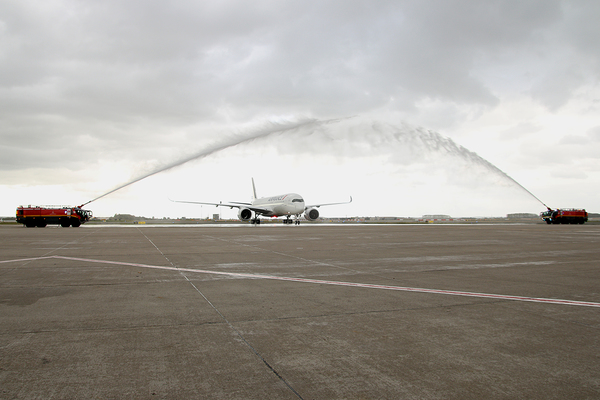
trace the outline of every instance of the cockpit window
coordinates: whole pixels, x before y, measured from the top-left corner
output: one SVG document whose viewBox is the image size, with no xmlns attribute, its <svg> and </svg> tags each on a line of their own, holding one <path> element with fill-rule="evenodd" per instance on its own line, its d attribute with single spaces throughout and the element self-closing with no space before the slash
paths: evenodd
<svg viewBox="0 0 600 400">
<path fill-rule="evenodd" d="M 303 203 L 305 201 L 301 198 L 295 198 L 297 199 L 293 199 L 292 202 L 299 202 Z"/>
</svg>

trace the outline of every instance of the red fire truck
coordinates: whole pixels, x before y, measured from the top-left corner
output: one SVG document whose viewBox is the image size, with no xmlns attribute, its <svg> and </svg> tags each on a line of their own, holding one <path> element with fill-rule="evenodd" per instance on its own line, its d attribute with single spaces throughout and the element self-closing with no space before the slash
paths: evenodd
<svg viewBox="0 0 600 400">
<path fill-rule="evenodd" d="M 548 210 L 541 213 L 541 218 L 548 224 L 583 224 L 588 221 L 588 214 L 585 209 L 559 209 L 553 210 L 548 207 Z"/>
<path fill-rule="evenodd" d="M 59 224 L 63 227 L 78 227 L 89 220 L 93 216 L 92 211 L 82 209 L 81 206 L 77 207 L 43 206 L 19 206 L 16 211 L 16 221 L 23 224 L 27 227 L 44 227 L 48 224 Z"/>
</svg>

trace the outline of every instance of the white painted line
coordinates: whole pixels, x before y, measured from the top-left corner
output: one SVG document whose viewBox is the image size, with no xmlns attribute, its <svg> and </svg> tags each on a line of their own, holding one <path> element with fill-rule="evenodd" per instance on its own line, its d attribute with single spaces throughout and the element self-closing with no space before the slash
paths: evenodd
<svg viewBox="0 0 600 400">
<path fill-rule="evenodd" d="M 54 258 L 54 256 L 41 256 L 43 257 L 27 258 L 20 259 L 6 260 L 1 260 L 0 263 L 20 262 L 25 261 L 32 261 L 44 259 Z"/>
<path fill-rule="evenodd" d="M 79 261 L 120 265 L 185 272 L 224 275 L 228 276 L 246 278 L 278 280 L 295 282 L 321 284 L 352 287 L 402 291 L 472 297 L 519 301 L 580 306 L 595 307 L 600 308 L 600 303 L 559 299 L 542 298 L 472 292 L 446 290 L 396 286 L 356 283 L 351 282 L 333 281 L 267 275 L 240 273 L 226 272 L 163 266 L 156 266 L 144 264 L 77 258 L 60 256 L 51 256 L 54 258 Z"/>
<path fill-rule="evenodd" d="M 169 266 L 159 266 L 144 264 L 115 261 L 59 256 L 50 256 L 9 260 L 0 261 L 2 263 L 25 261 L 31 261 L 54 258 L 75 261 L 127 266 L 184 272 L 222 275 L 243 278 L 266 279 L 305 283 L 321 284 L 351 287 L 376 289 L 402 291 L 435 294 L 440 294 L 494 299 L 566 305 L 593 307 L 600 308 L 600 303 L 559 299 L 542 298 L 484 293 L 446 290 L 395 286 L 334 281 L 300 278 L 255 274 L 226 272 L 185 268 L 180 268 Z"/>
</svg>

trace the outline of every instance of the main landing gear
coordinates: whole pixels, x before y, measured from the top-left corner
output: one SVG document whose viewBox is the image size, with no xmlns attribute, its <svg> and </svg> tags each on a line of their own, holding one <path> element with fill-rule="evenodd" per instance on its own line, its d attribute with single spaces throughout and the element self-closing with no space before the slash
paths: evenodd
<svg viewBox="0 0 600 400">
<path fill-rule="evenodd" d="M 298 217 L 297 217 L 294 219 L 293 219 L 289 216 L 287 216 L 286 219 L 283 220 L 283 224 L 291 224 L 300 225 L 300 221 Z M 250 223 L 253 224 L 260 225 L 261 221 L 259 218 L 252 218 L 254 219 L 250 219 Z"/>
<path fill-rule="evenodd" d="M 286 224 L 291 224 L 300 225 L 300 221 L 297 216 L 295 220 L 293 220 L 289 217 L 291 216 L 287 216 L 285 220 L 283 220 L 283 223 Z"/>
</svg>

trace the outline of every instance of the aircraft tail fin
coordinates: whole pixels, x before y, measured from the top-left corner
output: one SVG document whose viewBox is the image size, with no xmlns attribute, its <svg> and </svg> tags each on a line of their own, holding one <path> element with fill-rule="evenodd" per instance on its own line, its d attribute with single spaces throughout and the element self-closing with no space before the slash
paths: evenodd
<svg viewBox="0 0 600 400">
<path fill-rule="evenodd" d="M 255 186 L 254 180 L 252 177 L 252 187 L 253 191 L 252 196 L 252 200 L 256 200 L 257 198 L 257 196 Z"/>
</svg>

